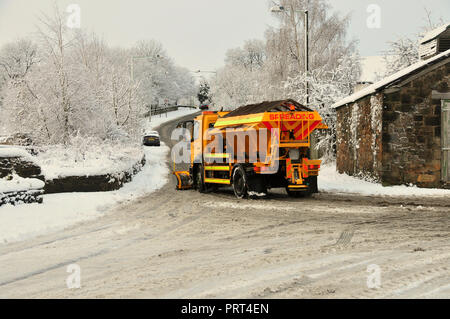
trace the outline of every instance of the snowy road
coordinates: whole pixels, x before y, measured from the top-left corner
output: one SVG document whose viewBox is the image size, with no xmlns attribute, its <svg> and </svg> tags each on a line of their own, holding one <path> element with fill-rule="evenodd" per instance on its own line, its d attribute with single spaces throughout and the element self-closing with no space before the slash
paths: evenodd
<svg viewBox="0 0 450 319">
<path fill-rule="evenodd" d="M 143 298 L 251 297 L 274 298 L 330 298 L 437 297 L 450 298 L 450 199 L 445 197 L 435 198 L 365 197 L 353 195 L 322 193 L 310 199 L 290 199 L 280 192 L 272 194 L 268 199 L 254 201 L 236 200 L 231 191 L 223 191 L 217 194 L 199 194 L 194 191 L 175 192 L 173 178 L 169 184 L 152 194 L 119 207 L 96 220 L 80 224 L 66 230 L 26 241 L 0 246 L 0 297 L 103 298 L 108 297 Z M 66 288 L 67 266 L 74 263 L 81 267 L 81 289 Z M 374 283 L 374 274 L 367 271 L 369 265 L 380 270 L 380 288 L 369 289 L 367 283 Z M 169 145 L 168 136 L 175 123 L 169 123 L 161 126 L 161 137 Z"/>
</svg>

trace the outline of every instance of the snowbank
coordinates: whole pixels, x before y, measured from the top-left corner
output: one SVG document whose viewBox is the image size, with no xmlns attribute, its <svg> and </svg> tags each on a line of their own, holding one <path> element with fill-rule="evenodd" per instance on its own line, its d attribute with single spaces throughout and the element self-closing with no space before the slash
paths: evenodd
<svg viewBox="0 0 450 319">
<path fill-rule="evenodd" d="M 384 187 L 380 184 L 366 181 L 352 177 L 346 174 L 340 174 L 336 171 L 336 167 L 333 163 L 332 165 L 324 165 L 321 169 L 319 176 L 319 190 L 324 192 L 343 193 L 348 193 L 369 196 L 446 196 L 450 196 L 450 190 L 438 189 L 433 189 L 419 188 L 415 186 L 394 186 Z"/>
<path fill-rule="evenodd" d="M 118 173 L 129 170 L 134 165 L 141 160 L 144 154 L 139 145 L 124 145 L 119 148 L 115 145 L 104 144 L 91 146 L 87 149 L 80 152 L 80 149 L 74 148 L 66 148 L 63 146 L 52 146 L 39 153 L 36 157 L 36 161 L 39 165 L 46 180 L 50 180 L 70 176 L 89 176 Z"/>
<path fill-rule="evenodd" d="M 0 180 L 0 194 L 2 193 L 17 192 L 29 190 L 33 190 L 42 189 L 46 184 L 42 181 L 37 179 L 27 178 L 23 178 L 19 176 L 14 174 L 11 180 L 7 180 L 4 178 Z"/>
<path fill-rule="evenodd" d="M 26 159 L 31 162 L 35 162 L 35 158 L 27 151 L 24 149 L 19 147 L 15 147 L 0 145 L 0 158 L 16 158 L 14 157 Z"/>
<path fill-rule="evenodd" d="M 145 154 L 147 161 L 141 172 L 136 175 L 132 181 L 119 190 L 110 192 L 52 194 L 43 196 L 44 200 L 43 204 L 35 204 L 15 206 L 7 205 L 0 207 L 0 243 L 5 243 L 23 240 L 51 232 L 60 230 L 77 223 L 98 218 L 104 214 L 115 205 L 125 202 L 150 193 L 162 187 L 168 180 L 169 169 L 166 163 L 169 148 L 162 143 L 160 147 L 148 147 L 141 149 Z M 154 129 L 165 122 L 199 111 L 191 109 L 182 109 L 178 111 L 170 112 L 165 118 L 165 115 L 153 117 L 152 121 L 147 124 Z M 46 172 L 50 174 L 51 170 Z"/>
</svg>

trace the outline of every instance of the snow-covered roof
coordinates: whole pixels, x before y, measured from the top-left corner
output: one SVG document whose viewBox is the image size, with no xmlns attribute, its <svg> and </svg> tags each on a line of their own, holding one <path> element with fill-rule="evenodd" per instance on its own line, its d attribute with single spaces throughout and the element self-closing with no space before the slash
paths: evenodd
<svg viewBox="0 0 450 319">
<path fill-rule="evenodd" d="M 427 60 L 421 61 L 414 64 L 394 74 L 379 81 L 339 101 L 332 105 L 332 108 L 338 108 L 342 106 L 347 104 L 352 103 L 358 100 L 376 92 L 414 72 L 424 68 L 429 65 L 436 63 L 446 58 L 450 57 L 450 49 L 446 51 Z"/>
<path fill-rule="evenodd" d="M 146 131 L 144 134 L 144 136 L 159 136 L 159 132 L 157 131 Z"/>
<path fill-rule="evenodd" d="M 421 44 L 423 44 L 434 39 L 444 32 L 449 28 L 450 28 L 450 23 L 447 23 L 425 34 L 423 38 L 420 43 Z"/>
</svg>

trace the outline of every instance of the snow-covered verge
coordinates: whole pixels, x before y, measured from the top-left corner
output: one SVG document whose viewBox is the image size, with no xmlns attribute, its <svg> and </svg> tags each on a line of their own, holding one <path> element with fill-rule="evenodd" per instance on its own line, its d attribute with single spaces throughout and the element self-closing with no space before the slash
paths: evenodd
<svg viewBox="0 0 450 319">
<path fill-rule="evenodd" d="M 341 174 L 336 171 L 335 164 L 328 164 L 323 166 L 322 167 L 319 176 L 319 190 L 323 192 L 338 193 L 345 193 L 369 196 L 450 196 L 450 190 L 440 189 L 433 189 L 419 188 L 415 186 L 405 186 L 407 185 L 385 187 L 378 183 L 366 181 L 345 174 Z"/>
<path fill-rule="evenodd" d="M 70 176 L 89 176 L 118 173 L 129 170 L 133 165 L 141 160 L 144 155 L 143 151 L 139 145 L 130 145 L 124 144 L 118 145 L 94 143 L 79 147 L 77 146 L 68 148 L 62 145 L 53 146 L 43 149 L 36 157 L 36 162 L 41 168 L 46 180 L 50 180 Z"/>
<path fill-rule="evenodd" d="M 5 243 L 19 241 L 62 229 L 77 223 L 94 219 L 99 217 L 106 213 L 111 207 L 150 193 L 162 187 L 167 181 L 169 171 L 166 160 L 169 149 L 163 142 L 160 147 L 150 147 L 142 149 L 146 157 L 146 164 L 130 183 L 125 184 L 120 190 L 109 192 L 52 194 L 44 195 L 43 204 L 35 204 L 15 206 L 7 205 L 0 207 L 0 243 Z M 165 115 L 155 117 L 148 124 L 148 129 L 154 129 L 165 122 L 193 113 L 198 111 L 191 109 L 182 109 Z"/>
<path fill-rule="evenodd" d="M 4 145 L 0 145 L 0 158 L 22 158 L 34 163 L 36 162 L 34 157 L 25 149 L 23 148 Z"/>
<path fill-rule="evenodd" d="M 17 175 L 13 174 L 11 179 L 9 181 L 5 178 L 0 178 L 0 196 L 2 192 L 3 193 L 16 192 L 29 190 L 33 190 L 42 189 L 46 184 L 42 181 L 37 179 L 27 178 L 23 178 Z"/>
</svg>

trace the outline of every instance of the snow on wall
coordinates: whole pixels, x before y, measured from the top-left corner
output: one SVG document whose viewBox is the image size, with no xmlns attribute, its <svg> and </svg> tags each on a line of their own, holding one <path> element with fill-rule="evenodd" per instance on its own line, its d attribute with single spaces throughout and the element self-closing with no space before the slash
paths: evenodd
<svg viewBox="0 0 450 319">
<path fill-rule="evenodd" d="M 0 193 L 16 192 L 30 190 L 34 190 L 41 189 L 46 185 L 43 181 L 36 179 L 27 178 L 23 178 L 17 175 L 13 174 L 11 180 L 3 179 L 0 178 Z"/>
<path fill-rule="evenodd" d="M 16 158 L 14 157 L 26 159 L 31 162 L 35 162 L 33 156 L 24 149 L 17 147 L 6 146 L 0 145 L 0 158 Z"/>
<path fill-rule="evenodd" d="M 379 148 L 377 144 L 377 138 L 381 137 L 382 131 L 382 112 L 383 108 L 382 99 L 383 99 L 382 95 L 375 96 L 371 96 L 370 102 L 371 108 L 371 117 L 372 139 L 373 163 L 373 169 L 376 173 L 380 168 L 380 162 L 378 159 L 379 152 Z"/>
<path fill-rule="evenodd" d="M 351 145 L 353 149 L 353 158 L 355 167 L 357 167 L 358 157 L 359 142 L 358 131 L 360 116 L 360 112 L 358 103 L 356 103 L 352 105 L 352 109 L 350 123 Z"/>
<path fill-rule="evenodd" d="M 363 178 L 369 180 L 378 180 L 382 161 L 382 103 L 383 95 L 379 94 L 372 97 L 363 99 L 358 102 L 338 109 L 337 111 L 338 119 L 337 140 L 339 141 L 337 145 L 337 165 L 339 172 Z"/>
<path fill-rule="evenodd" d="M 72 176 L 90 176 L 119 173 L 130 169 L 133 165 L 141 160 L 144 154 L 140 146 L 134 145 L 122 146 L 119 150 L 117 146 L 105 144 L 103 145 L 89 145 L 87 150 L 81 154 L 80 150 L 75 148 L 67 148 L 62 145 L 56 146 L 52 146 L 39 153 L 36 158 L 36 162 L 40 165 L 42 172 L 46 180 L 50 180 Z"/>
</svg>

